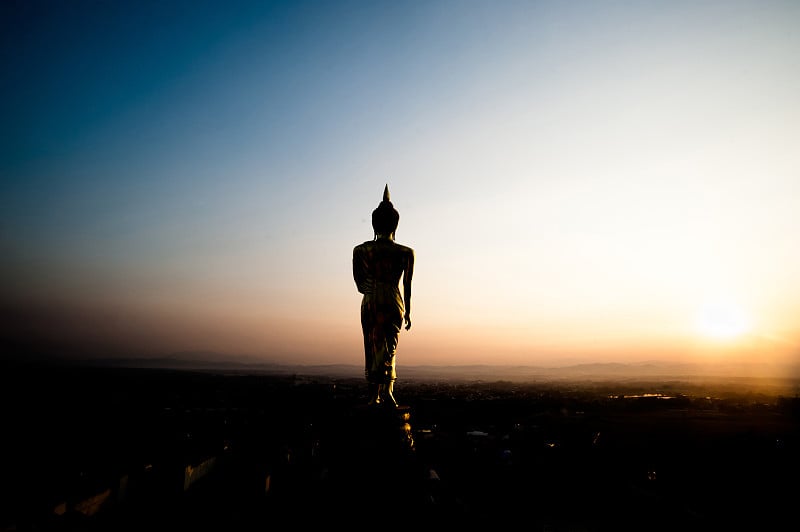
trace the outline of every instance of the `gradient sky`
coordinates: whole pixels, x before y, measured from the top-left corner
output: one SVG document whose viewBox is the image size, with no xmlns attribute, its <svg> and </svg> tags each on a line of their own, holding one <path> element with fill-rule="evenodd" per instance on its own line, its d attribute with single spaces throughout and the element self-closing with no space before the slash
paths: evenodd
<svg viewBox="0 0 800 532">
<path fill-rule="evenodd" d="M 74 356 L 154 356 L 180 351 L 214 351 L 238 360 L 361 364 L 360 297 L 351 276 L 352 248 L 373 236 L 369 218 L 387 184 L 401 217 L 396 240 L 416 250 L 411 331 L 401 331 L 397 364 L 552 364 L 579 361 L 797 360 L 800 346 L 800 3 L 763 1 L 579 2 L 456 1 L 126 2 L 70 0 L 0 2 L 0 226 L 2 334 L 6 352 L 35 351 Z"/>
</svg>

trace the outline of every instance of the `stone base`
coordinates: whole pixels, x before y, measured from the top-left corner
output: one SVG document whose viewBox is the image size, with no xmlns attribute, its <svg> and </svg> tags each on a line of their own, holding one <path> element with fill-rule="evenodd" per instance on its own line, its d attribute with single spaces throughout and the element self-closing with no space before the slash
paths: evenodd
<svg viewBox="0 0 800 532">
<path fill-rule="evenodd" d="M 360 405 L 352 407 L 333 423 L 322 446 L 328 468 L 326 485 L 327 511 L 344 518 L 358 516 L 365 518 L 386 519 L 408 511 L 419 506 L 423 488 L 424 472 L 417 459 L 411 427 L 411 408 L 407 406 L 392 407 Z"/>
</svg>

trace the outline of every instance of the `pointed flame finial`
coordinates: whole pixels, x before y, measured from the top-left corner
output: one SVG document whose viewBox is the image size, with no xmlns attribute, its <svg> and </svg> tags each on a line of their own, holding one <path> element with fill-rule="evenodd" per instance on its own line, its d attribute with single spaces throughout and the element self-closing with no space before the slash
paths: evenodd
<svg viewBox="0 0 800 532">
<path fill-rule="evenodd" d="M 395 232 L 399 218 L 399 214 L 390 200 L 388 184 L 385 185 L 384 191 L 382 200 L 372 214 L 372 224 L 376 234 L 387 235 Z"/>
</svg>

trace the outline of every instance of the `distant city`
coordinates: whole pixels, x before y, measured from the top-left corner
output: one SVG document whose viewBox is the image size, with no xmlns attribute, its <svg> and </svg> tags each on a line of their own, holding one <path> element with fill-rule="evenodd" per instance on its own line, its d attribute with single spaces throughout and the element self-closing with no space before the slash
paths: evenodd
<svg viewBox="0 0 800 532">
<path fill-rule="evenodd" d="M 800 362 L 792 364 L 748 363 L 682 363 L 655 360 L 647 362 L 627 363 L 572 363 L 541 365 L 401 365 L 398 369 L 400 381 L 442 381 L 470 383 L 503 380 L 514 382 L 559 382 L 566 383 L 629 380 L 665 380 L 689 383 L 715 383 L 721 385 L 733 385 L 774 394 L 792 394 L 800 392 Z M 342 364 L 312 365 L 267 363 L 252 359 L 237 359 L 213 353 L 192 352 L 160 357 L 71 359 L 70 364 L 82 364 L 101 367 L 201 370 L 233 374 L 294 375 L 325 376 L 336 378 L 360 377 L 363 372 L 362 366 Z"/>
<path fill-rule="evenodd" d="M 322 526 L 346 522 L 354 529 L 393 514 L 396 523 L 415 527 L 450 526 L 472 529 L 526 522 L 531 530 L 710 530 L 743 525 L 765 530 L 791 519 L 799 489 L 790 480 L 800 475 L 800 402 L 796 387 L 753 389 L 734 380 L 633 378 L 529 381 L 497 379 L 474 369 L 483 379 L 450 380 L 419 367 L 430 378 L 398 380 L 400 408 L 368 407 L 364 379 L 349 367 L 284 368 L 282 372 L 126 367 L 72 364 L 19 366 L 0 375 L 4 436 L 2 463 L 0 530 L 137 530 L 162 527 L 198 530 L 250 530 L 288 523 Z"/>
</svg>

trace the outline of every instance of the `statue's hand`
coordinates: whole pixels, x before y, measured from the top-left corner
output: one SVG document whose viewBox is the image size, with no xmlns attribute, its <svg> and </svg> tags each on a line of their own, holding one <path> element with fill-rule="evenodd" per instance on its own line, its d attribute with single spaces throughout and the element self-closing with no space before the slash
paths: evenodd
<svg viewBox="0 0 800 532">
<path fill-rule="evenodd" d="M 410 330 L 411 326 L 411 321 L 410 314 L 406 314 L 404 317 L 405 324 L 405 328 L 406 330 Z"/>
</svg>

